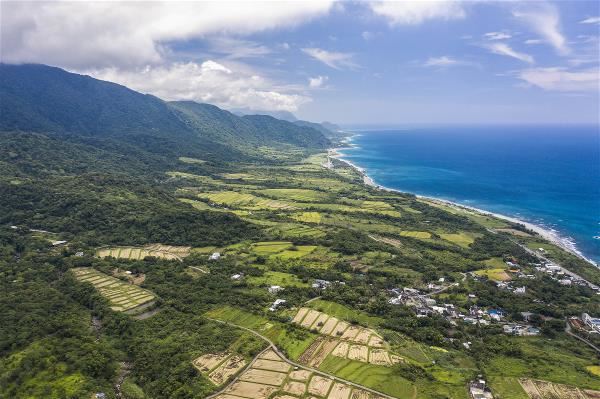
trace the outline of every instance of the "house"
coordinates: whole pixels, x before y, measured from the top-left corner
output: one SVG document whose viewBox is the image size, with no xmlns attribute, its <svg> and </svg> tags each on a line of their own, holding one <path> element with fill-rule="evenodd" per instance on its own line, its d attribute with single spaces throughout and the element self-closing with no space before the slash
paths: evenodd
<svg viewBox="0 0 600 399">
<path fill-rule="evenodd" d="M 389 300 L 388 301 L 389 304 L 394 305 L 400 305 L 402 304 L 402 300 L 401 296 L 397 296 L 399 297 L 392 298 Z"/>
<path fill-rule="evenodd" d="M 481 379 L 473 381 L 469 384 L 469 392 L 471 399 L 493 399 L 493 395 L 487 386 L 485 380 Z"/>
<path fill-rule="evenodd" d="M 312 285 L 312 288 L 323 289 L 325 289 L 331 285 L 331 282 L 326 280 L 319 279 L 315 279 L 315 281 Z"/>
<path fill-rule="evenodd" d="M 234 280 L 241 280 L 243 276 L 243 274 L 239 273 L 240 274 L 235 274 L 231 276 L 231 279 Z"/>
<path fill-rule="evenodd" d="M 592 332 L 596 333 L 600 333 L 600 318 L 594 318 L 589 315 L 590 314 L 584 313 L 583 313 L 581 319 L 582 317 L 582 320 L 586 325 L 592 329 Z"/>
<path fill-rule="evenodd" d="M 514 291 L 515 294 L 520 295 L 524 295 L 526 292 L 526 287 L 524 286 L 520 287 L 517 287 Z"/>
<path fill-rule="evenodd" d="M 277 308 L 281 305 L 286 303 L 286 300 L 282 299 L 276 299 L 273 303 L 269 309 L 269 310 L 273 312 L 273 311 L 277 310 Z"/>
<path fill-rule="evenodd" d="M 79 251 L 81 252 L 76 252 L 75 255 L 77 257 L 82 257 L 84 256 L 84 252 L 83 252 Z"/>
<path fill-rule="evenodd" d="M 285 289 L 281 286 L 275 285 L 268 287 L 268 292 L 271 294 L 275 294 Z"/>
<path fill-rule="evenodd" d="M 524 321 L 529 321 L 532 315 L 533 317 L 534 313 L 530 312 L 521 312 L 521 316 L 522 316 Z"/>
<path fill-rule="evenodd" d="M 563 279 L 562 279 L 558 281 L 561 285 L 570 286 L 572 283 L 571 279 L 567 278 Z"/>
<path fill-rule="evenodd" d="M 218 252 L 214 252 L 214 253 L 210 255 L 209 260 L 214 261 L 219 260 L 221 256 L 222 255 Z"/>
<path fill-rule="evenodd" d="M 58 246 L 63 245 L 67 243 L 67 241 L 63 240 L 59 240 L 57 241 L 53 241 L 52 244 L 54 246 Z"/>
</svg>

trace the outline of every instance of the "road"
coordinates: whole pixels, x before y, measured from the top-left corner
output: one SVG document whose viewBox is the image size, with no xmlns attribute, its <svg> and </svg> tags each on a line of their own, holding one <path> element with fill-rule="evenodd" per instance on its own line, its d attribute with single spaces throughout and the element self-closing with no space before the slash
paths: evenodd
<svg viewBox="0 0 600 399">
<path fill-rule="evenodd" d="M 340 382 L 371 393 L 387 399 L 398 399 L 388 395 L 361 385 L 355 383 L 318 370 L 295 362 L 287 358 L 270 339 L 253 330 L 233 323 L 207 317 L 208 320 L 235 327 L 249 332 L 260 338 L 269 344 L 269 347 L 275 351 L 283 360 L 292 366 L 307 370 L 319 375 L 330 378 L 335 381 Z M 220 391 L 207 397 L 206 399 L 210 399 L 215 397 L 224 392 L 228 388 L 230 384 L 229 384 Z M 246 369 L 255 361 L 253 360 Z M 237 377 L 232 382 L 232 383 L 236 381 Z"/>
<path fill-rule="evenodd" d="M 587 340 L 571 332 L 571 326 L 568 320 L 566 322 L 565 333 L 585 343 L 599 353 L 600 353 L 600 348 L 599 348 Z"/>
</svg>

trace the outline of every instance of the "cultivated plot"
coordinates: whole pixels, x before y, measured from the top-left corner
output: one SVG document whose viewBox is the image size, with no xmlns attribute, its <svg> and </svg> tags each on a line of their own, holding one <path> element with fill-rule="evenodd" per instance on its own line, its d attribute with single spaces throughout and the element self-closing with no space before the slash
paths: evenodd
<svg viewBox="0 0 600 399">
<path fill-rule="evenodd" d="M 115 247 L 99 249 L 95 254 L 99 257 L 106 257 L 110 256 L 116 258 L 134 260 L 144 259 L 146 257 L 150 256 L 170 260 L 180 260 L 190 254 L 191 247 L 176 246 L 172 246 L 160 244 L 152 244 L 142 247 Z"/>
<path fill-rule="evenodd" d="M 137 286 L 107 275 L 92 268 L 76 268 L 71 270 L 78 280 L 91 283 L 100 293 L 104 297 L 109 301 L 113 310 L 118 311 L 130 311 L 138 307 L 149 304 L 155 300 L 155 295 L 149 291 L 141 288 Z"/>
<path fill-rule="evenodd" d="M 546 381 L 529 379 L 519 379 L 519 382 L 527 394 L 532 399 L 595 399 L 600 398 L 600 391 L 582 389 L 575 387 L 561 384 L 557 384 Z"/>
<path fill-rule="evenodd" d="M 208 377 L 211 382 L 218 386 L 223 384 L 229 380 L 234 375 L 246 365 L 246 362 L 243 357 L 227 352 L 222 352 L 220 353 L 203 355 L 195 359 L 192 363 L 200 372 Z"/>
</svg>

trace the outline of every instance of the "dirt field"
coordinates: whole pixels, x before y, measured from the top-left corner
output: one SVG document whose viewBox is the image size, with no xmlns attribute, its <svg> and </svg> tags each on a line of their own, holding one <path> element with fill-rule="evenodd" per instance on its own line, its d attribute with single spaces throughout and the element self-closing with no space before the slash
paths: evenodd
<svg viewBox="0 0 600 399">
<path fill-rule="evenodd" d="M 271 349 L 268 349 L 268 350 L 264 352 L 260 355 L 259 356 L 260 359 L 274 360 L 277 361 L 283 361 L 283 359 L 275 352 Z"/>
<path fill-rule="evenodd" d="M 329 317 L 327 314 L 321 313 L 311 327 L 311 328 L 315 328 L 319 330 L 323 328 L 326 322 Z"/>
<path fill-rule="evenodd" d="M 341 338 L 347 340 L 354 340 L 355 338 L 361 330 L 361 328 L 356 326 L 350 326 L 344 333 Z"/>
<path fill-rule="evenodd" d="M 288 381 L 284 387 L 283 390 L 291 394 L 299 396 L 304 394 L 306 390 L 306 385 L 304 382 L 294 381 Z"/>
<path fill-rule="evenodd" d="M 202 373 L 206 373 L 212 370 L 231 355 L 228 351 L 216 354 L 206 354 L 199 357 L 193 361 L 193 365 Z"/>
<path fill-rule="evenodd" d="M 277 387 L 242 381 L 237 381 L 228 388 L 226 393 L 232 395 L 238 396 L 250 399 L 266 399 L 274 392 L 278 389 Z"/>
<path fill-rule="evenodd" d="M 305 316 L 309 310 L 308 308 L 300 308 L 296 315 L 295 316 L 292 321 L 294 323 L 299 324 Z"/>
<path fill-rule="evenodd" d="M 349 399 L 352 390 L 350 386 L 340 383 L 336 382 L 333 386 L 329 394 L 328 399 Z"/>
<path fill-rule="evenodd" d="M 354 339 L 353 341 L 361 344 L 365 344 L 366 345 L 368 343 L 371 336 L 371 331 L 370 331 L 366 329 L 361 329 Z"/>
<path fill-rule="evenodd" d="M 331 335 L 339 321 L 338 319 L 334 317 L 330 317 L 320 330 L 320 333 L 326 335 Z"/>
<path fill-rule="evenodd" d="M 373 349 L 373 347 L 370 351 L 369 356 L 369 363 L 375 364 L 378 365 L 391 365 L 392 363 L 389 355 L 387 351 L 382 349 Z"/>
<path fill-rule="evenodd" d="M 302 321 L 300 326 L 310 329 L 311 326 L 319 316 L 320 312 L 311 309 Z"/>
<path fill-rule="evenodd" d="M 304 353 L 299 358 L 299 363 L 305 364 L 311 367 L 318 367 L 337 345 L 338 341 L 335 339 L 323 337 L 318 337 Z"/>
<path fill-rule="evenodd" d="M 258 383 L 277 386 L 281 386 L 285 380 L 288 374 L 271 371 L 252 368 L 242 374 L 239 378 L 240 380 L 245 381 Z"/>
<path fill-rule="evenodd" d="M 576 387 L 561 384 L 557 384 L 545 381 L 528 379 L 519 379 L 520 384 L 531 399 L 593 399 L 600 398 L 600 391 L 583 390 Z"/>
<path fill-rule="evenodd" d="M 368 362 L 368 348 L 367 346 L 357 345 L 351 345 L 348 352 L 347 358 L 353 360 L 361 361 L 362 362 Z"/>
<path fill-rule="evenodd" d="M 238 355 L 234 355 L 228 359 L 213 371 L 209 375 L 209 379 L 216 385 L 221 385 L 225 383 L 228 379 L 234 375 L 243 368 L 246 364 L 244 358 Z"/>
<path fill-rule="evenodd" d="M 311 372 L 307 370 L 294 370 L 289 374 L 289 378 L 295 380 L 302 381 L 306 381 L 310 378 Z"/>
<path fill-rule="evenodd" d="M 287 373 L 292 368 L 288 363 L 281 361 L 276 361 L 264 359 L 257 359 L 252 366 L 254 368 Z"/>
<path fill-rule="evenodd" d="M 327 394 L 333 382 L 333 380 L 324 377 L 318 376 L 314 376 L 310 381 L 308 388 L 308 392 L 315 395 L 324 397 L 328 395 Z"/>
<path fill-rule="evenodd" d="M 142 247 L 122 247 L 102 248 L 95 253 L 99 257 L 106 257 L 111 256 L 115 258 L 138 260 L 150 256 L 171 260 L 175 259 L 180 260 L 190 254 L 191 247 L 185 247 L 171 246 L 160 244 L 152 244 Z"/>
<path fill-rule="evenodd" d="M 343 321 L 340 321 L 335 327 L 331 334 L 329 335 L 336 336 L 343 336 L 344 333 L 349 326 L 349 324 Z"/>
<path fill-rule="evenodd" d="M 332 353 L 333 357 L 334 356 L 345 358 L 346 358 L 349 348 L 349 343 L 345 342 L 339 342 L 338 346 L 336 347 Z"/>
<path fill-rule="evenodd" d="M 368 345 L 372 347 L 381 348 L 385 346 L 385 341 L 380 337 L 374 334 L 373 334 L 370 339 Z"/>
</svg>

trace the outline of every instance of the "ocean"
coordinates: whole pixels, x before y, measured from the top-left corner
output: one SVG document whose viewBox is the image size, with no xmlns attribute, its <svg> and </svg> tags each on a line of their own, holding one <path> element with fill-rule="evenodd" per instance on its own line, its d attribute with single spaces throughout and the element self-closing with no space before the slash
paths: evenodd
<svg viewBox="0 0 600 399">
<path fill-rule="evenodd" d="M 343 158 L 362 168 L 379 185 L 406 192 L 443 199 L 516 218 L 535 224 L 560 235 L 564 244 L 573 248 L 595 262 L 600 264 L 600 156 L 600 134 L 598 126 L 458 126 L 414 127 L 390 130 L 360 130 L 351 139 L 353 147 L 340 150 Z"/>
</svg>

